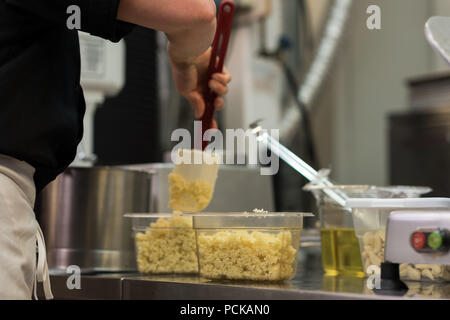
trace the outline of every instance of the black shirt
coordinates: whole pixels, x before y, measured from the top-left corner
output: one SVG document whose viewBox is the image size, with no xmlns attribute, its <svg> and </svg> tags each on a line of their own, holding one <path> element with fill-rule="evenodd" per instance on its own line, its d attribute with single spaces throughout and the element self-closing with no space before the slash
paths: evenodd
<svg viewBox="0 0 450 320">
<path fill-rule="evenodd" d="M 118 7 L 120 0 L 0 0 L 0 154 L 4 154 L 27 162 L 37 169 L 34 178 L 37 190 L 40 190 L 62 172 L 74 159 L 77 147 L 83 135 L 83 118 L 85 110 L 85 102 L 80 83 L 80 51 L 77 30 L 69 30 L 66 23 L 71 14 L 67 14 L 67 8 L 72 5 L 77 5 L 81 10 L 81 30 L 100 37 L 116 42 L 129 32 L 133 26 L 116 20 Z"/>
</svg>

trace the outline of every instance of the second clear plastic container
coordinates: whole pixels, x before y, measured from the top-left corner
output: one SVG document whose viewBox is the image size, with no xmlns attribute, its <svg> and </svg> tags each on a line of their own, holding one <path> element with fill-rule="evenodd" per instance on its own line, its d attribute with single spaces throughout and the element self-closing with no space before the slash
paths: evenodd
<svg viewBox="0 0 450 320">
<path fill-rule="evenodd" d="M 301 232 L 303 225 L 303 217 L 313 215 L 302 213 L 208 213 L 193 215 L 193 224 L 196 234 L 198 251 L 199 271 L 201 276 L 208 279 L 216 279 L 262 281 L 279 281 L 288 280 L 294 277 L 297 270 L 298 254 Z"/>
<path fill-rule="evenodd" d="M 384 259 L 384 246 L 386 234 L 386 228 L 389 214 L 394 211 L 399 211 L 419 209 L 428 210 L 450 210 L 450 199 L 444 198 L 408 198 L 406 199 L 349 199 L 346 204 L 352 208 L 352 213 L 356 235 L 359 241 L 359 245 L 361 253 L 362 262 L 365 272 L 370 265 L 380 266 Z M 424 268 L 432 270 L 432 265 L 424 265 L 402 264 L 400 267 L 400 274 L 402 279 L 407 280 L 431 280 L 426 277 L 423 272 Z M 437 274 L 432 279 L 439 281 L 449 281 L 443 276 L 448 267 L 438 266 L 443 275 Z"/>
</svg>

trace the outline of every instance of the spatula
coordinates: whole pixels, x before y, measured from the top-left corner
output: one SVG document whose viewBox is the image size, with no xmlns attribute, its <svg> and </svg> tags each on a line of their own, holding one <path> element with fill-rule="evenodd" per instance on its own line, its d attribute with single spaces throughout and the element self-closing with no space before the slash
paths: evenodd
<svg viewBox="0 0 450 320">
<path fill-rule="evenodd" d="M 201 143 L 195 143 L 196 145 L 201 146 L 202 150 L 179 150 L 177 157 L 177 164 L 169 177 L 171 186 L 170 192 L 171 200 L 168 206 L 172 209 L 184 212 L 200 211 L 206 208 L 210 203 L 218 174 L 219 160 L 219 155 L 202 151 L 208 146 L 208 141 L 203 141 L 204 133 L 213 127 L 214 113 L 214 102 L 218 95 L 209 88 L 209 83 L 214 73 L 221 73 L 223 69 L 229 42 L 235 10 L 235 4 L 231 1 L 223 1 L 219 9 L 219 14 L 216 32 L 212 46 L 211 57 L 204 86 L 205 113 L 201 119 L 202 127 Z M 205 193 L 205 186 L 212 189 L 211 193 Z M 181 158 L 185 160 L 181 162 Z M 188 159 L 188 163 L 184 162 Z"/>
</svg>

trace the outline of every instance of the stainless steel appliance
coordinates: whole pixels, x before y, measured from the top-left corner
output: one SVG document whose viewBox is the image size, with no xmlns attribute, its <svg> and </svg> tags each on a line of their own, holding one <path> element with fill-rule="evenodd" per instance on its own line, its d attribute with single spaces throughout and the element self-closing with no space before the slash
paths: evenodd
<svg viewBox="0 0 450 320">
<path fill-rule="evenodd" d="M 70 167 L 53 182 L 45 188 L 39 196 L 36 203 L 36 211 L 45 236 L 47 249 L 49 267 L 52 273 L 65 272 L 67 267 L 71 265 L 78 265 L 83 273 L 101 272 L 134 271 L 136 267 L 133 238 L 130 232 L 131 226 L 128 219 L 123 219 L 123 214 L 130 212 L 148 212 L 150 208 L 151 180 L 152 174 L 148 172 L 107 167 L 80 168 Z"/>
</svg>

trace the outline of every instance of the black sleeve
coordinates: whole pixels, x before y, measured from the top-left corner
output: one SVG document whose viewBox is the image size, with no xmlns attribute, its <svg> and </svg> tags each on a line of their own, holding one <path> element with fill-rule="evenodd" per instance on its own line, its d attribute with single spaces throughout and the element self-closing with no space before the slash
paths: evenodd
<svg viewBox="0 0 450 320">
<path fill-rule="evenodd" d="M 70 16 L 67 12 L 68 7 L 72 5 L 79 6 L 81 13 L 81 30 L 96 36 L 115 42 L 119 41 L 122 37 L 126 35 L 133 29 L 133 25 L 128 23 L 117 20 L 117 14 L 120 0 L 5 0 L 7 4 L 12 5 L 36 15 L 46 20 L 51 23 L 57 24 L 65 28 L 67 20 Z"/>
</svg>

